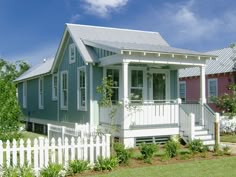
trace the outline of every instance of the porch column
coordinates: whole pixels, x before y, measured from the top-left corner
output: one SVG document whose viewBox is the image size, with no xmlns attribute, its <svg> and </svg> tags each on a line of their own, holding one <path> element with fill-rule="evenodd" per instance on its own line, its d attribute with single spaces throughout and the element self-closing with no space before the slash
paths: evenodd
<svg viewBox="0 0 236 177">
<path fill-rule="evenodd" d="M 200 74 L 200 104 L 202 105 L 201 108 L 201 121 L 200 123 L 203 127 L 204 125 L 204 116 L 205 118 L 204 112 L 204 108 L 203 106 L 206 102 L 206 88 L 205 73 L 205 66 L 201 66 L 200 71 L 201 69 Z"/>
<path fill-rule="evenodd" d="M 124 112 L 123 117 L 124 115 L 123 120 L 123 129 L 128 129 L 129 127 L 129 122 L 128 113 L 126 107 L 127 106 L 129 102 L 128 95 L 128 64 L 130 63 L 126 62 L 123 62 L 122 65 L 122 83 L 123 81 L 122 88 L 122 93 L 123 107 L 124 109 L 123 114 Z"/>
<path fill-rule="evenodd" d="M 205 66 L 201 66 L 200 79 L 200 102 L 202 105 L 206 103 L 206 86 L 205 82 L 206 84 L 205 79 Z"/>
</svg>

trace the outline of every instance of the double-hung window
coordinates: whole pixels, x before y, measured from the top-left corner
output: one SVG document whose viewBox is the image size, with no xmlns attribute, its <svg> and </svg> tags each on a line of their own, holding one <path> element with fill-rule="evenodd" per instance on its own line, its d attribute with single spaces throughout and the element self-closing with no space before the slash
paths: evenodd
<svg viewBox="0 0 236 177">
<path fill-rule="evenodd" d="M 68 109 L 68 72 L 66 71 L 62 71 L 61 74 L 61 109 Z"/>
<path fill-rule="evenodd" d="M 69 63 L 71 64 L 75 62 L 76 58 L 76 47 L 74 43 L 73 43 L 69 45 Z"/>
<path fill-rule="evenodd" d="M 210 100 L 214 97 L 217 97 L 218 95 L 218 83 L 216 78 L 212 79 L 208 79 L 208 102 L 212 102 L 212 100 Z"/>
<path fill-rule="evenodd" d="M 134 102 L 139 100 L 139 101 L 143 99 L 143 88 L 144 84 L 143 79 L 143 71 L 141 70 L 131 70 L 131 85 L 130 89 L 131 101 L 135 101 Z"/>
<path fill-rule="evenodd" d="M 27 108 L 27 81 L 24 81 L 23 84 L 23 108 Z"/>
<path fill-rule="evenodd" d="M 77 91 L 78 99 L 77 97 L 78 103 L 77 101 L 78 110 L 81 110 L 86 111 L 87 107 L 87 103 L 86 86 L 86 69 L 83 65 L 83 67 L 78 68 L 78 93 Z"/>
<path fill-rule="evenodd" d="M 113 104 L 114 102 L 114 104 L 118 102 L 119 98 L 119 69 L 107 69 L 106 75 L 107 73 L 107 78 L 112 80 L 113 81 L 112 92 L 112 96 L 111 99 Z"/>
<path fill-rule="evenodd" d="M 57 100 L 58 94 L 58 75 L 56 74 L 54 74 L 52 78 L 52 100 Z"/>
<path fill-rule="evenodd" d="M 39 94 L 38 96 L 39 100 L 39 109 L 43 109 L 44 107 L 44 81 L 42 76 L 40 79 L 39 77 L 39 84 L 38 88 Z"/>
<path fill-rule="evenodd" d="M 186 81 L 180 81 L 179 84 L 179 96 L 184 103 L 186 100 Z"/>
</svg>

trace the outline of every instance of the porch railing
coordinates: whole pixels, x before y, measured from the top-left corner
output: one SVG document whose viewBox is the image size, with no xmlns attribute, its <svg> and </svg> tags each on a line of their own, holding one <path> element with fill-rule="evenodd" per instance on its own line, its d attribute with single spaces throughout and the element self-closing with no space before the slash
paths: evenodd
<svg viewBox="0 0 236 177">
<path fill-rule="evenodd" d="M 195 103 L 191 102 L 189 103 L 185 103 L 181 104 L 181 106 L 185 111 L 189 113 L 193 113 L 195 116 L 195 124 L 196 124 L 200 125 L 202 121 L 201 122 L 202 116 L 202 109 L 200 104 L 199 103 Z"/>
<path fill-rule="evenodd" d="M 204 126 L 213 137 L 214 139 L 215 137 L 214 128 L 214 124 L 216 120 L 216 113 L 213 111 L 212 110 L 207 104 L 204 104 L 203 107 L 203 111 L 205 119 L 204 120 L 204 125 L 206 126 Z"/>
</svg>

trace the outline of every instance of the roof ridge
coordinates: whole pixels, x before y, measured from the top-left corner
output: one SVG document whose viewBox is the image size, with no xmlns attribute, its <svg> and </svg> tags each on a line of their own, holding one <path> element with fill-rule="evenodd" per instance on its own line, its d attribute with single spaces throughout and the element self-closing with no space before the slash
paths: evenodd
<svg viewBox="0 0 236 177">
<path fill-rule="evenodd" d="M 108 29 L 117 30 L 124 31 L 139 32 L 150 33 L 155 34 L 159 34 L 160 36 L 160 33 L 155 31 L 151 31 L 139 30 L 131 29 L 123 28 L 109 27 L 101 26 L 87 25 L 80 24 L 66 23 L 67 26 L 77 26 L 90 27 L 104 29 Z"/>
</svg>

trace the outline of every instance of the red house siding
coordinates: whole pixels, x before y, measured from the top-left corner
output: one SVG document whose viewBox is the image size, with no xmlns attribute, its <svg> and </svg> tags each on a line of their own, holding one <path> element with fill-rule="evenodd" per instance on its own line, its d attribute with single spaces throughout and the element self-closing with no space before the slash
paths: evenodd
<svg viewBox="0 0 236 177">
<path fill-rule="evenodd" d="M 225 93 L 232 93 L 230 92 L 232 91 L 228 90 L 228 86 L 235 83 L 235 79 L 236 73 L 220 73 L 222 74 L 207 75 L 206 78 L 206 96 L 208 99 L 208 79 L 217 79 L 218 87 L 218 96 L 220 96 L 224 94 Z M 200 81 L 199 76 L 194 76 L 196 77 L 190 77 L 180 78 L 180 81 L 185 81 L 186 83 L 186 100 L 189 101 L 199 101 L 200 97 Z M 209 105 L 214 111 L 219 112 L 219 111 L 213 103 L 208 103 Z"/>
</svg>

